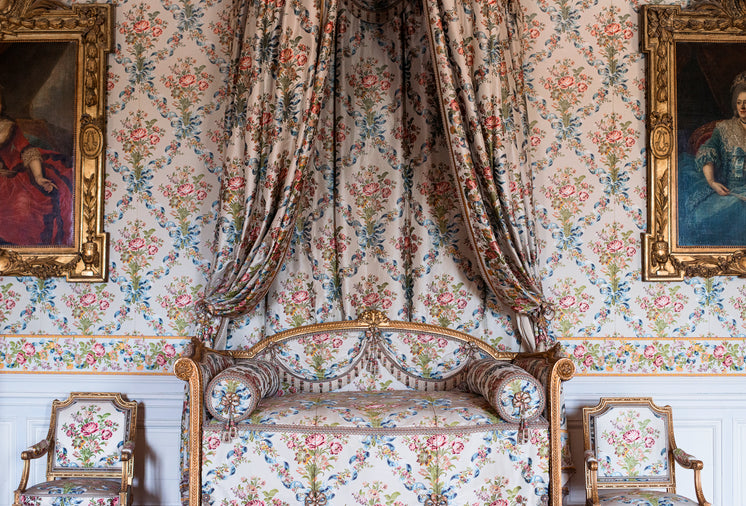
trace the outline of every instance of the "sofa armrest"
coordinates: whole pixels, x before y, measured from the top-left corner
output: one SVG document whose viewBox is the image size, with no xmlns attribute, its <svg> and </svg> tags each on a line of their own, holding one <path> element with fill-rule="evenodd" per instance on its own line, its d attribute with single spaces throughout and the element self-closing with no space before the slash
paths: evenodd
<svg viewBox="0 0 746 506">
<path fill-rule="evenodd" d="M 273 395 L 279 388 L 279 376 L 276 366 L 267 361 L 259 359 L 243 359 L 219 373 L 211 380 L 206 389 L 205 398 L 207 408 L 216 420 L 228 422 L 230 429 L 233 423 L 248 418 L 262 398 Z"/>
</svg>

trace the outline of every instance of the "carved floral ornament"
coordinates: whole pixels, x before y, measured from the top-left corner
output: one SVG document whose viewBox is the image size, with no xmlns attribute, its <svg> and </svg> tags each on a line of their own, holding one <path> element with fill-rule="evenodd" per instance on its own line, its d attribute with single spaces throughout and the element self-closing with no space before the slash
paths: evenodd
<svg viewBox="0 0 746 506">
<path fill-rule="evenodd" d="M 694 192 L 701 192 L 694 184 L 687 186 L 690 179 L 702 178 L 700 187 L 709 192 L 702 167 L 706 164 L 701 145 L 693 142 L 701 139 L 694 134 L 712 131 L 721 120 L 739 116 L 729 107 L 734 90 L 712 90 L 713 100 L 721 100 L 721 118 L 703 118 L 701 128 L 685 123 L 692 120 L 680 115 L 691 99 L 689 83 L 694 79 L 687 76 L 683 61 L 692 53 L 710 51 L 725 59 L 719 66 L 731 68 L 731 74 L 714 76 L 709 82 L 734 82 L 735 73 L 746 71 L 746 58 L 738 59 L 740 54 L 746 54 L 746 0 L 726 0 L 722 2 L 695 1 L 688 9 L 673 5 L 647 5 L 642 7 L 641 20 L 642 32 L 641 47 L 647 56 L 647 95 L 648 231 L 642 235 L 643 253 L 642 278 L 647 281 L 678 281 L 687 277 L 746 276 L 746 236 L 720 239 L 696 234 L 709 228 L 703 220 L 697 228 L 697 213 L 707 215 L 708 208 L 703 206 L 696 210 Z M 729 198 L 733 200 L 737 197 L 743 202 L 733 202 L 734 211 L 746 217 L 746 195 L 742 198 L 734 191 Z M 716 168 L 716 178 L 722 177 L 724 168 Z M 710 135 L 701 137 L 703 143 L 707 143 Z M 717 44 L 724 44 L 719 52 Z M 706 76 L 708 71 L 700 64 Z M 695 166 L 699 172 L 690 172 Z"/>
<path fill-rule="evenodd" d="M 71 55 L 67 61 L 58 57 L 53 63 L 74 66 L 70 73 L 74 77 L 69 88 L 52 97 L 52 103 L 71 104 L 73 123 L 61 125 L 64 130 L 71 132 L 63 152 L 56 153 L 71 175 L 65 180 L 72 181 L 62 194 L 56 182 L 57 190 L 45 188 L 46 193 L 39 193 L 39 199 L 56 199 L 55 210 L 63 207 L 70 212 L 59 213 L 54 235 L 62 228 L 64 238 L 46 239 L 47 235 L 22 237 L 21 240 L 4 238 L 0 231 L 0 276 L 66 277 L 68 281 L 105 281 L 107 277 L 109 237 L 103 230 L 103 199 L 106 55 L 110 50 L 112 38 L 111 5 L 95 4 L 80 4 L 69 6 L 55 0 L 0 0 L 0 45 L 18 55 L 31 49 L 52 52 L 61 46 Z M 14 87 L 13 77 L 7 77 L 0 83 L 5 94 L 18 98 L 22 83 Z M 5 171 L 18 171 L 20 176 L 30 178 L 33 170 L 25 159 L 23 163 Z M 2 216 L 4 227 L 13 227 L 14 216 Z M 13 141 L 23 134 L 20 126 L 15 126 Z M 0 75 L 13 76 L 12 68 L 0 69 Z M 47 119 L 34 117 L 22 119 L 39 123 Z M 41 177 L 48 177 L 49 170 L 45 165 Z M 24 230 L 20 221 L 15 226 L 15 231 Z M 42 64 L 30 59 L 25 65 Z M 12 64 L 0 60 L 0 66 Z"/>
</svg>

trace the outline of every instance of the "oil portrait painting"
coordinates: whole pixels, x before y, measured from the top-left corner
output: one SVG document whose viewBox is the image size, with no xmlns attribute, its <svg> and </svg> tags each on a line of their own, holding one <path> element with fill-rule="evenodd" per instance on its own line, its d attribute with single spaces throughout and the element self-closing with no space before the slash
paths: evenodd
<svg viewBox="0 0 746 506">
<path fill-rule="evenodd" d="M 0 42 L 0 200 L 4 203 L 0 208 L 0 246 L 44 247 L 49 246 L 72 247 L 74 239 L 74 140 L 77 43 L 71 42 Z"/>
<path fill-rule="evenodd" d="M 678 159 L 677 167 L 678 189 L 678 245 L 683 246 L 732 247 L 746 248 L 746 44 L 702 43 L 684 43 L 676 44 L 677 68 L 677 131 Z"/>
</svg>

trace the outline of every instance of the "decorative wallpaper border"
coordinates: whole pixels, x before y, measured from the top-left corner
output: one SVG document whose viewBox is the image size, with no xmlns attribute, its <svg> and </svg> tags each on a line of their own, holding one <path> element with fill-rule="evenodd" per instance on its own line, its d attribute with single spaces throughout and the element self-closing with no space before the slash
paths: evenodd
<svg viewBox="0 0 746 506">
<path fill-rule="evenodd" d="M 577 376 L 613 376 L 617 375 L 638 376 L 746 376 L 746 339 L 740 338 L 615 338 L 611 339 L 593 338 L 564 338 L 562 342 L 565 352 L 575 363 Z"/>
<path fill-rule="evenodd" d="M 183 352 L 190 341 L 190 337 L 130 336 L 94 336 L 0 335 L 0 373 L 23 373 L 130 374 L 171 375 L 174 363 Z M 746 376 L 746 338 L 616 338 L 610 339 L 577 337 L 563 339 L 564 350 L 574 362 L 579 376 Z"/>
<path fill-rule="evenodd" d="M 174 363 L 183 352 L 190 341 L 190 337 L 132 336 L 99 336 L 77 335 L 54 336 L 44 335 L 0 335 L 0 373 L 32 373 L 127 374 L 171 375 Z"/>
</svg>

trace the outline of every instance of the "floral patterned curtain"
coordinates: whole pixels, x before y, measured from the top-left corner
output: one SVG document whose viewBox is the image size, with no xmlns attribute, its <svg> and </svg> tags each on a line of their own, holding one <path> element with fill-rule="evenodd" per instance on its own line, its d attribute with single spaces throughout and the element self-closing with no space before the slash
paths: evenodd
<svg viewBox="0 0 746 506">
<path fill-rule="evenodd" d="M 528 123 L 524 90 L 520 33 L 522 25 L 518 6 L 511 0 L 486 1 L 474 0 L 424 0 L 430 23 L 434 59 L 442 108 L 461 200 L 483 277 L 498 298 L 516 313 L 524 344 L 527 348 L 540 350 L 550 347 L 547 318 L 550 313 L 549 305 L 543 294 L 538 266 L 538 247 L 536 243 L 532 173 L 526 150 Z M 531 325 L 522 325 L 528 319 Z"/>
<path fill-rule="evenodd" d="M 291 241 L 313 144 L 332 51 L 337 11 L 336 0 L 292 0 L 272 2 L 235 0 L 231 17 L 234 36 L 225 129 L 227 134 L 216 241 L 216 253 L 204 299 L 201 305 L 206 317 L 201 321 L 202 340 L 222 348 L 214 342 L 216 331 L 211 318 L 222 318 L 244 314 L 252 309 L 265 295 L 282 264 Z"/>
<path fill-rule="evenodd" d="M 227 333 L 226 348 L 246 348 L 269 335 L 302 324 L 354 318 L 365 308 L 377 309 L 396 319 L 429 322 L 466 331 L 500 349 L 517 350 L 512 322 L 483 281 L 458 199 L 453 198 L 457 191 L 442 121 L 429 42 L 429 30 L 421 1 L 367 2 L 360 0 L 341 0 L 330 72 L 318 125 L 316 141 L 300 202 L 295 232 L 284 264 L 263 301 L 245 317 L 233 319 Z"/>
</svg>

